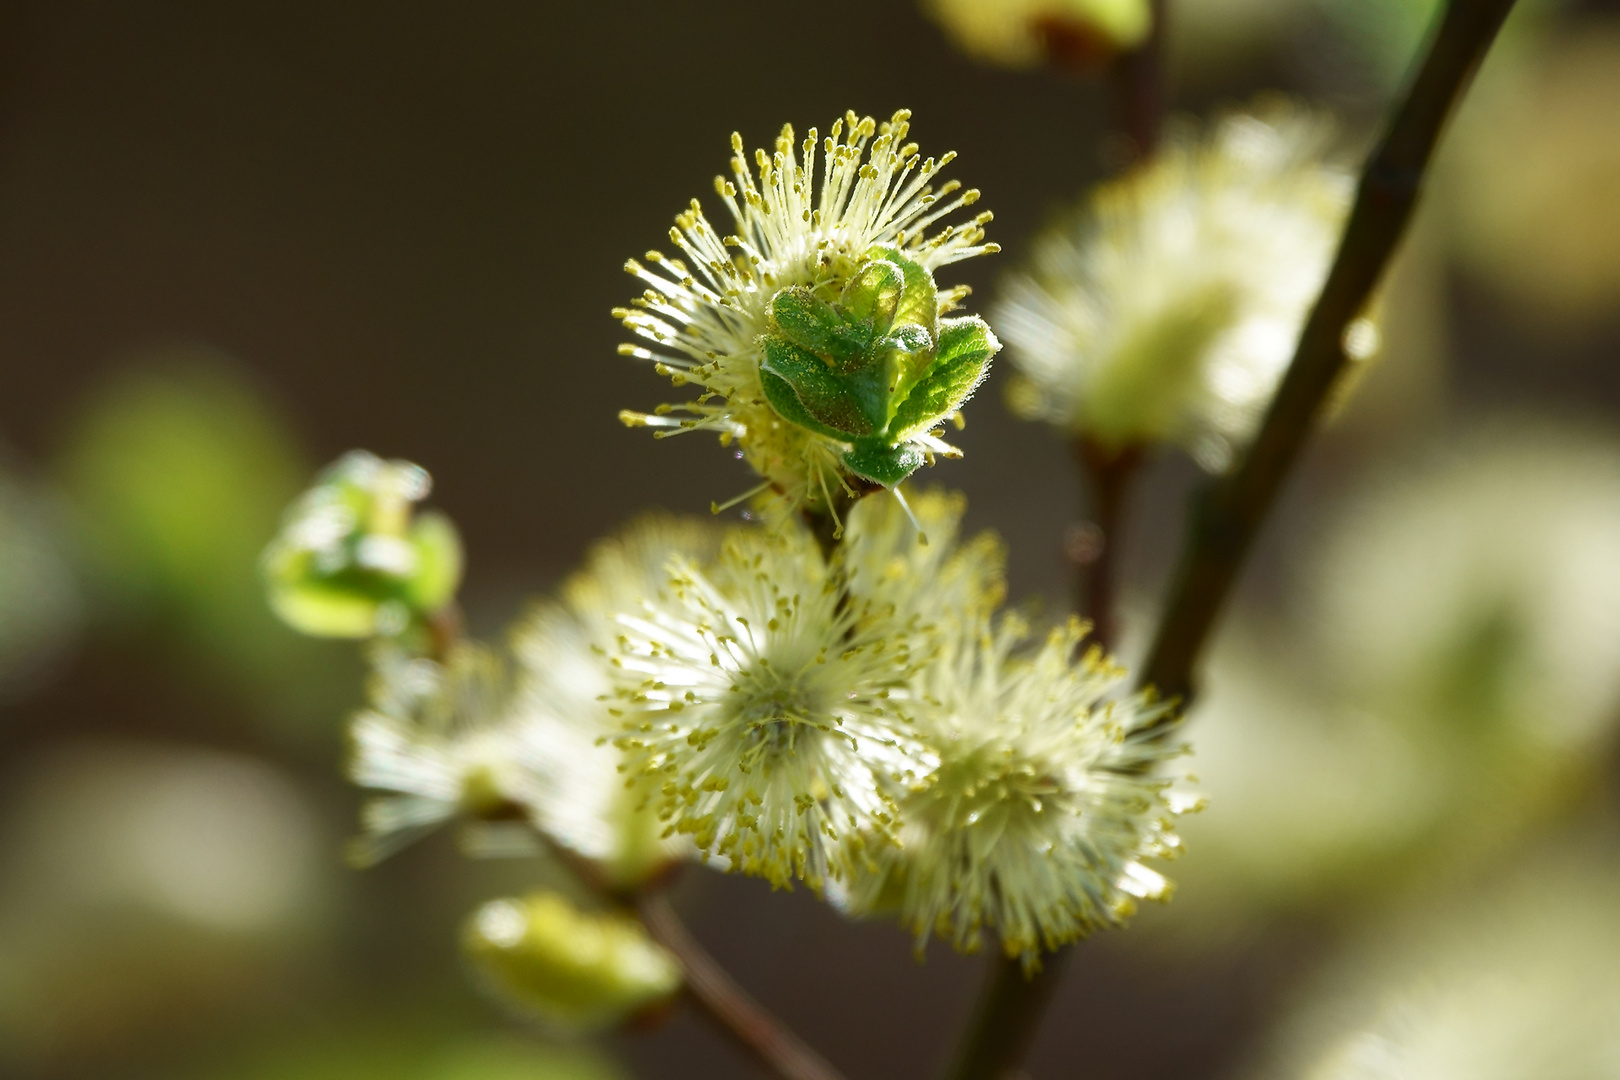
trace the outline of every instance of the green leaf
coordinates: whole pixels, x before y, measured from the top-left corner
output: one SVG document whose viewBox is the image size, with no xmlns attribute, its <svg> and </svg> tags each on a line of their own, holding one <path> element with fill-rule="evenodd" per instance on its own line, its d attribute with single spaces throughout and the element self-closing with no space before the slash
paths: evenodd
<svg viewBox="0 0 1620 1080">
<path fill-rule="evenodd" d="M 984 322 L 976 317 L 941 320 L 939 341 L 934 364 L 899 407 L 889 428 L 890 436 L 897 442 L 927 430 L 967 401 L 984 377 L 990 361 L 1000 348 L 1000 343 Z"/>
<path fill-rule="evenodd" d="M 846 468 L 861 477 L 889 488 L 895 487 L 925 463 L 925 453 L 919 449 L 908 445 L 891 446 L 877 440 L 860 440 L 842 459 Z"/>
<path fill-rule="evenodd" d="M 847 440 L 849 436 L 818 421 L 805 410 L 792 386 L 769 370 L 761 368 L 760 375 L 766 398 L 776 412 L 785 420 L 814 432 L 834 439 Z"/>
<path fill-rule="evenodd" d="M 816 421 L 803 426 L 844 439 L 871 434 L 878 426 L 871 422 L 845 379 L 833 373 L 821 358 L 785 339 L 768 336 L 762 339 L 763 359 L 761 373 L 768 399 L 781 415 L 796 423 L 804 423 L 793 414 L 800 411 Z M 781 387 L 774 387 L 764 379 L 767 374 L 773 375 L 788 388 L 800 409 L 787 404 Z"/>
<path fill-rule="evenodd" d="M 936 357 L 933 338 L 925 328 L 913 325 L 901 325 L 880 345 L 886 347 L 885 360 L 888 371 L 887 389 L 888 395 L 887 407 L 881 426 L 886 430 L 900 405 L 909 395 L 916 384 L 935 362 Z"/>
<path fill-rule="evenodd" d="M 418 515 L 412 525 L 409 540 L 416 553 L 417 569 L 407 584 L 408 595 L 413 609 L 430 614 L 439 610 L 453 598 L 460 584 L 463 570 L 463 552 L 459 535 L 450 519 L 441 513 L 429 511 Z"/>
<path fill-rule="evenodd" d="M 858 362 L 869 350 L 875 335 L 868 323 L 849 323 L 835 307 L 818 298 L 806 287 L 792 287 L 779 292 L 771 301 L 771 319 L 778 336 L 823 360 L 824 366 L 832 365 L 841 369 L 852 362 Z"/>
<path fill-rule="evenodd" d="M 871 327 L 874 338 L 884 336 L 894 322 L 907 280 L 902 268 L 884 258 L 866 262 L 844 288 L 839 302 L 846 319 L 863 323 Z"/>
<path fill-rule="evenodd" d="M 867 258 L 879 258 L 898 267 L 904 276 L 904 285 L 893 318 L 894 324 L 920 326 L 933 333 L 938 319 L 938 306 L 937 287 L 931 274 L 919 264 L 903 255 L 897 248 L 879 247 L 868 252 Z"/>
</svg>

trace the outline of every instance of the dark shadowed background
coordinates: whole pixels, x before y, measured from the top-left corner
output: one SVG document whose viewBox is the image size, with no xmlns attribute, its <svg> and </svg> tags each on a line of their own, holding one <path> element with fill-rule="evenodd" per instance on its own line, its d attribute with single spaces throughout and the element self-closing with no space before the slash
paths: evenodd
<svg viewBox="0 0 1620 1080">
<path fill-rule="evenodd" d="M 528 1058 L 501 1033 L 520 1033 L 462 977 L 455 927 L 479 901 L 532 883 L 532 866 L 465 862 L 442 835 L 365 874 L 340 864 L 359 795 L 341 780 L 341 716 L 360 699 L 359 666 L 345 645 L 296 641 L 258 609 L 251 568 L 281 505 L 319 465 L 354 446 L 423 463 L 466 539 L 470 622 L 489 635 L 576 564 L 590 542 L 648 506 L 695 514 L 750 485 L 742 465 L 705 437 L 657 442 L 616 422 L 616 412 L 669 399 L 665 380 L 614 351 L 624 334 L 607 313 L 636 292 L 622 262 L 664 242 L 670 219 L 726 165 L 730 132 L 766 146 L 784 120 L 824 129 L 847 108 L 881 117 L 907 106 L 924 153 L 960 152 L 949 174 L 982 189 L 1003 254 L 946 270 L 984 305 L 1034 229 L 1110 169 L 1111 98 L 1102 83 L 974 65 L 904 0 L 817 6 L 719 0 L 664 2 L 133 4 L 14 1 L 0 10 L 0 464 L 38 512 L 68 585 L 27 671 L 0 698 L 0 1075 L 29 1077 L 418 1076 L 423 1059 L 462 1061 L 431 1076 L 519 1076 Z M 1508 246 L 1509 264 L 1459 238 L 1452 208 L 1488 205 L 1503 219 L 1547 217 L 1545 232 L 1598 246 L 1617 233 L 1614 79 L 1559 99 L 1590 111 L 1571 147 L 1608 146 L 1584 204 L 1526 185 L 1492 203 L 1444 171 L 1389 293 L 1386 356 L 1303 472 L 1262 548 L 1243 605 L 1245 623 L 1276 627 L 1294 589 L 1290 558 L 1363 475 L 1456 422 L 1505 410 L 1613 432 L 1620 403 L 1620 271 L 1594 254 L 1580 286 L 1535 289 L 1585 255 Z M 1216 1076 L 1246 1060 L 1309 967 L 1388 897 L 1231 900 L 1244 913 L 1174 929 L 1192 884 L 1172 906 L 1085 945 L 1033 1059 L 1033 1074 L 1121 1080 Z M 677 893 L 697 932 L 746 984 L 855 1078 L 931 1076 L 970 1004 L 981 963 L 935 947 L 919 967 L 904 934 L 887 924 L 852 925 L 809 897 L 693 870 Z M 1215 15 L 1248 29 L 1177 40 L 1177 106 L 1199 113 L 1280 87 L 1338 108 L 1349 147 L 1364 146 L 1411 36 L 1387 44 L 1331 0 L 1222 1 Z M 1085 511 L 1064 443 L 1051 431 L 1010 418 L 992 377 L 958 439 L 967 456 L 923 475 L 967 492 L 971 527 L 995 527 L 1012 548 L 1012 594 L 1062 612 L 1070 585 L 1062 538 Z M 1190 464 L 1167 456 L 1138 504 L 1125 561 L 1136 637 L 1172 555 Z M 610 1044 L 622 1066 L 647 1077 L 743 1078 L 752 1071 L 690 1014 Z M 1565 5 L 1518 32 L 1516 53 L 1553 57 L 1614 32 L 1615 5 Z M 224 825 L 117 836 L 177 783 Z M 200 884 L 189 900 L 125 867 L 130 846 L 150 841 Z M 1602 777 L 1524 829 L 1606 802 Z M 534 1069 L 612 1069 L 548 1049 Z M 1468 133 L 1489 161 L 1491 122 Z"/>
</svg>

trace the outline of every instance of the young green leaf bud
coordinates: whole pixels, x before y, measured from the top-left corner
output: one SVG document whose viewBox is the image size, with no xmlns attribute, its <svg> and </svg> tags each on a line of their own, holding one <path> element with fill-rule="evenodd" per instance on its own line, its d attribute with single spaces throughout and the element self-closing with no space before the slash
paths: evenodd
<svg viewBox="0 0 1620 1080">
<path fill-rule="evenodd" d="M 796 286 L 777 293 L 770 306 L 771 331 L 762 338 L 760 375 L 767 401 L 784 420 L 851 446 L 840 457 L 845 469 L 864 479 L 893 488 L 925 462 L 925 448 L 912 443 L 957 410 L 976 389 L 1000 343 L 978 318 L 939 320 L 936 285 L 927 270 L 892 247 L 870 251 L 833 305 L 820 300 L 811 289 Z"/>
<path fill-rule="evenodd" d="M 680 969 L 674 957 L 650 939 L 639 922 L 621 915 L 582 912 L 556 893 L 536 893 L 524 898 L 491 901 L 476 911 L 465 926 L 462 939 L 463 950 L 497 998 L 552 1026 L 573 1031 L 601 1030 L 623 1022 L 676 994 L 682 984 Z"/>
<path fill-rule="evenodd" d="M 385 461 L 365 451 L 352 451 L 322 473 L 315 485 L 295 502 L 262 559 L 270 605 L 284 621 L 307 635 L 357 638 L 394 635 L 438 612 L 452 600 L 462 574 L 462 553 L 458 534 L 449 519 L 437 513 L 414 513 L 414 506 L 430 492 L 431 478 L 421 467 L 401 460 Z"/>
</svg>

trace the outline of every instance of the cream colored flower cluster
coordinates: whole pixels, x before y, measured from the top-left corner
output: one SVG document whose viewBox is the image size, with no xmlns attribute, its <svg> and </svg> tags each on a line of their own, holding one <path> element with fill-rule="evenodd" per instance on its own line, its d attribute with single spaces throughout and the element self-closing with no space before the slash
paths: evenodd
<svg viewBox="0 0 1620 1080">
<path fill-rule="evenodd" d="M 1170 820 L 1182 810 L 1163 767 L 1183 749 L 1154 733 L 1167 710 L 1147 697 L 1117 695 L 1123 672 L 1092 649 L 1076 660 L 1083 630 L 1073 622 L 1034 642 L 1022 617 L 997 611 L 1004 595 L 1002 546 L 990 535 L 959 540 L 963 499 L 932 491 L 916 499 L 914 521 L 893 498 L 864 499 L 851 514 L 845 543 L 829 562 L 804 529 L 742 525 L 725 530 L 667 518 L 647 519 L 598 547 L 581 573 L 519 623 L 507 658 L 466 643 L 438 661 L 378 645 L 372 704 L 354 719 L 354 780 L 384 793 L 368 804 L 358 856 L 369 863 L 449 819 L 465 820 L 475 854 L 521 853 L 542 837 L 632 887 L 671 860 L 690 856 L 785 887 L 801 881 L 857 914 L 898 914 L 922 938 L 933 930 L 962 949 L 977 949 L 987 931 L 1033 966 L 1040 952 L 1125 918 L 1137 899 L 1165 895 L 1165 880 L 1142 861 L 1176 851 Z"/>
<path fill-rule="evenodd" d="M 922 939 L 934 930 L 963 950 L 977 949 L 987 931 L 1033 967 L 1040 952 L 1126 918 L 1138 899 L 1164 897 L 1167 882 L 1142 860 L 1176 852 L 1172 818 L 1192 805 L 1174 793 L 1165 766 L 1183 750 L 1159 729 L 1169 710 L 1147 696 L 1118 694 L 1124 673 L 1093 648 L 1077 661 L 1083 630 L 1074 622 L 1033 643 L 1023 618 L 996 612 L 1003 594 L 1002 552 L 992 537 L 956 542 L 963 506 L 960 498 L 932 492 L 916 499 L 915 516 L 934 542 L 926 545 L 896 500 L 874 496 L 855 507 L 840 554 L 829 565 L 804 533 L 735 529 L 709 566 L 678 560 L 664 589 L 627 617 L 616 661 L 626 678 L 617 694 L 627 733 L 619 739 L 635 782 L 675 833 L 690 836 L 699 851 L 783 887 L 801 879 L 857 914 L 897 913 Z"/>
<path fill-rule="evenodd" d="M 1252 434 L 1290 359 L 1303 322 L 1326 276 L 1352 196 L 1353 176 L 1328 156 L 1334 130 L 1324 116 L 1278 99 L 1222 118 L 1203 136 L 1187 128 L 1174 133 L 1154 159 L 1136 171 L 1098 189 L 1077 212 L 1036 241 L 1027 265 L 1009 278 L 994 315 L 1019 374 L 1008 395 L 1015 411 L 1112 449 L 1165 442 L 1180 443 L 1208 470 L 1221 471 Z M 1371 353 L 1378 334 L 1365 320 L 1354 327 L 1346 343 L 1359 358 Z"/>
<path fill-rule="evenodd" d="M 690 848 L 662 837 L 657 819 L 641 810 L 622 782 L 619 753 L 606 743 L 621 730 L 608 702 L 615 684 L 607 657 L 620 631 L 616 614 L 661 587 L 666 561 L 673 557 L 708 559 L 718 547 L 719 530 L 701 523 L 649 516 L 593 549 L 585 568 L 565 584 L 558 599 L 541 602 L 515 628 L 506 654 L 466 641 L 441 658 L 412 655 L 387 642 L 374 645 L 371 702 L 352 722 L 354 749 L 350 774 L 359 785 L 387 792 L 364 807 L 365 832 L 354 848 L 357 862 L 372 863 L 425 832 L 457 817 L 469 822 L 465 843 L 477 854 L 533 854 L 538 832 L 624 885 L 638 882 Z"/>
<path fill-rule="evenodd" d="M 699 392 L 693 400 L 624 418 L 664 434 L 706 429 L 733 443 L 761 476 L 767 523 L 721 526 L 650 517 L 597 546 L 580 572 L 520 620 L 504 650 L 463 638 L 449 573 L 373 579 L 368 565 L 303 552 L 268 563 L 273 587 L 319 591 L 323 603 L 388 600 L 405 612 L 394 631 L 367 614 L 374 674 L 368 705 L 354 718 L 352 778 L 373 791 L 355 857 L 368 864 L 452 820 L 475 854 L 554 853 L 614 897 L 646 890 L 672 862 L 689 858 L 788 888 L 802 884 L 854 915 L 899 917 L 922 945 L 932 933 L 967 951 L 990 939 L 1033 970 L 1042 952 L 1126 919 L 1139 900 L 1167 896 L 1169 883 L 1147 863 L 1178 851 L 1173 819 L 1195 804 L 1176 792 L 1178 744 L 1169 705 L 1124 689 L 1124 673 L 1070 621 L 1041 634 L 1005 603 L 1005 554 L 994 536 L 962 537 L 963 498 L 932 491 L 907 504 L 899 485 L 949 447 L 940 436 L 981 382 L 1001 344 L 980 318 L 952 314 L 968 290 L 938 286 L 935 271 L 985 252 L 985 215 L 944 223 L 979 197 L 935 178 L 952 157 L 921 159 L 904 111 L 882 124 L 853 115 L 798 142 L 790 128 L 750 166 L 735 136 L 732 176 L 715 181 L 732 229 L 718 229 L 695 201 L 669 234 L 678 256 L 651 252 L 628 267 L 647 289 L 617 315 L 639 341 L 622 349 Z M 1316 164 L 1314 120 L 1231 118 L 1210 148 L 1183 147 L 1098 201 L 1100 219 L 1080 241 L 1052 239 L 1008 306 L 1034 411 L 1113 443 L 1151 437 L 1236 438 L 1235 414 L 1253 410 L 1309 283 L 1259 286 L 1239 276 L 1309 269 L 1343 200 L 1337 175 Z M 494 985 L 524 987 L 548 1018 L 624 1015 L 672 989 L 658 952 L 609 917 L 579 916 L 550 896 L 498 902 L 473 921 L 468 946 Z M 366 474 L 339 470 L 299 506 L 344 510 L 332 550 L 368 552 L 382 536 L 398 547 L 436 517 L 413 509 L 428 487 L 419 468 L 365 458 Z M 605 957 L 601 985 L 567 974 L 587 954 Z M 403 497 L 373 476 L 420 478 Z M 1215 245 L 1211 266 L 1181 257 Z M 300 513 L 287 528 L 303 537 L 312 514 Z M 602 949 L 564 947 L 577 931 Z"/>
</svg>

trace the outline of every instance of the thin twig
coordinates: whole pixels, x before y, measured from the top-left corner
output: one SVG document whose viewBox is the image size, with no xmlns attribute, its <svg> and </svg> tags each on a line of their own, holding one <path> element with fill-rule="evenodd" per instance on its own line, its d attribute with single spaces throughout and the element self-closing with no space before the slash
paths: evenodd
<svg viewBox="0 0 1620 1080">
<path fill-rule="evenodd" d="M 830 503 L 812 507 L 808 505 L 801 507 L 801 515 L 829 565 L 842 539 L 849 516 L 855 504 L 865 496 L 884 490 L 880 485 L 852 476 L 845 479 L 832 493 Z"/>
<path fill-rule="evenodd" d="M 1082 436 L 1074 442 L 1075 457 L 1091 500 L 1094 550 L 1086 552 L 1077 577 L 1077 610 L 1092 622 L 1090 640 L 1112 654 L 1118 643 L 1117 578 L 1126 496 L 1143 457 L 1141 447 L 1133 446 L 1117 449 L 1105 447 Z"/>
<path fill-rule="evenodd" d="M 829 565 L 842 539 L 843 519 L 852 503 L 843 500 L 841 506 L 813 511 L 808 508 L 802 509 L 801 514 L 824 559 Z"/>
<path fill-rule="evenodd" d="M 1128 144 L 1128 160 L 1133 163 L 1148 158 L 1157 147 L 1168 100 L 1164 69 L 1164 46 L 1168 16 L 1168 0 L 1151 0 L 1151 24 L 1148 38 L 1136 49 L 1121 55 L 1111 72 L 1116 88 L 1119 112 L 1118 128 Z"/>
<path fill-rule="evenodd" d="M 711 1020 L 769 1072 L 782 1080 L 842 1080 L 842 1075 L 742 989 L 690 933 L 661 893 L 639 896 L 635 906 L 650 935 L 674 955 L 682 967 L 687 994 Z"/>
<path fill-rule="evenodd" d="M 778 1080 L 844 1080 L 838 1072 L 772 1014 L 750 996 L 698 942 L 671 907 L 663 890 L 671 876 L 668 871 L 632 890 L 615 886 L 596 863 L 584 858 L 542 831 L 538 835 L 551 853 L 581 884 L 602 898 L 633 908 L 652 938 L 675 956 L 682 970 L 684 994 L 727 1035 Z"/>
<path fill-rule="evenodd" d="M 1236 471 L 1212 486 L 1195 508 L 1181 566 L 1141 679 L 1162 695 L 1187 700 L 1192 694 L 1194 669 L 1217 616 L 1235 582 L 1255 536 L 1320 415 L 1325 401 L 1348 362 L 1343 343 L 1346 328 L 1363 311 L 1403 234 L 1418 197 L 1424 172 L 1448 115 L 1512 7 L 1514 0 L 1452 0 L 1385 136 L 1365 167 L 1340 248 L 1322 291 L 1306 323 L 1289 368 L 1254 441 Z"/>
<path fill-rule="evenodd" d="M 998 954 L 991 959 L 988 977 L 967 1030 L 947 1073 L 947 1080 L 996 1080 L 1016 1073 L 1029 1053 L 1041 1021 L 1073 957 L 1076 947 L 1069 945 L 1047 955 L 1039 972 L 1026 976 L 1019 960 Z"/>
</svg>

